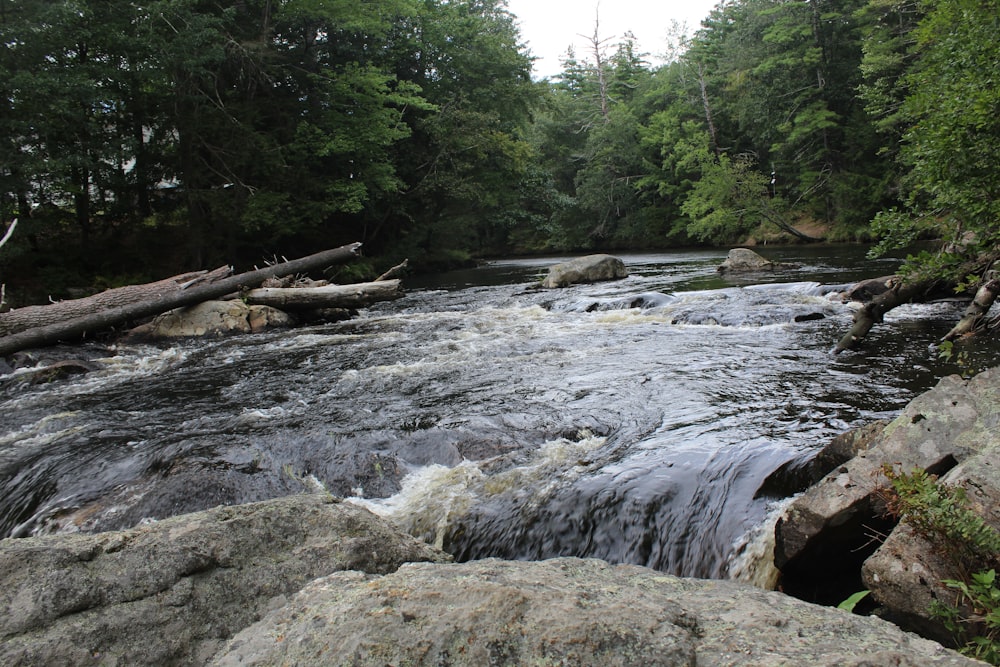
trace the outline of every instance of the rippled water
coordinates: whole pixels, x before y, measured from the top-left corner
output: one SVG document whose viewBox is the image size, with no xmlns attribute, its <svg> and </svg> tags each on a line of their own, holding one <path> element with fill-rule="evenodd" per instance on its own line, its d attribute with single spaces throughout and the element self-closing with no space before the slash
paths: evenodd
<svg viewBox="0 0 1000 667">
<path fill-rule="evenodd" d="M 191 510 L 317 489 L 354 498 L 462 558 L 580 555 L 641 564 L 680 574 L 719 577 L 735 574 L 735 558 L 781 500 L 757 492 L 769 474 L 786 462 L 808 458 L 833 435 L 863 421 L 892 415 L 913 396 L 956 367 L 939 364 L 930 344 L 946 331 L 959 308 L 951 304 L 902 307 L 873 332 L 866 353 L 829 354 L 849 323 L 852 310 L 836 298 L 832 286 L 891 272 L 893 264 L 864 262 L 862 249 L 774 249 L 768 255 L 804 266 L 766 277 L 767 285 L 722 281 L 715 272 L 723 251 L 624 257 L 632 275 L 625 280 L 553 291 L 530 288 L 553 259 L 514 260 L 428 279 L 411 279 L 406 298 L 374 307 L 349 322 L 236 338 L 189 342 L 167 347 L 121 347 L 101 371 L 56 385 L 26 388 L 10 377 L 0 387 L 0 536 L 116 528 Z M 977 350 L 977 363 L 992 363 L 995 352 Z"/>
</svg>

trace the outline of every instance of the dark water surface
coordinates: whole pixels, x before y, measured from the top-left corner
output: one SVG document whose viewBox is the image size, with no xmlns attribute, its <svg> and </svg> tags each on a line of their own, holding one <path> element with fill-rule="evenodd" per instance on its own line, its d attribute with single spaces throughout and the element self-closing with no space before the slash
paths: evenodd
<svg viewBox="0 0 1000 667">
<path fill-rule="evenodd" d="M 0 385 L 0 536 L 116 528 L 192 510 L 316 489 L 355 498 L 461 558 L 593 556 L 694 576 L 743 576 L 737 556 L 781 500 L 757 494 L 766 477 L 787 461 L 808 458 L 833 435 L 867 420 L 894 415 L 908 400 L 957 367 L 939 362 L 931 344 L 947 330 L 960 308 L 950 303 L 899 307 L 872 333 L 865 353 L 829 354 L 853 313 L 829 287 L 893 272 L 894 263 L 865 261 L 863 248 L 763 248 L 767 256 L 804 265 L 748 283 L 724 281 L 716 272 L 724 251 L 624 256 L 632 276 L 622 281 L 550 291 L 530 289 L 553 259 L 499 261 L 475 270 L 409 280 L 406 298 L 374 307 L 348 322 L 235 338 L 186 342 L 171 347 L 121 347 L 102 371 L 55 385 L 25 388 L 10 378 Z M 976 363 L 995 364 L 996 350 L 976 350 Z"/>
</svg>

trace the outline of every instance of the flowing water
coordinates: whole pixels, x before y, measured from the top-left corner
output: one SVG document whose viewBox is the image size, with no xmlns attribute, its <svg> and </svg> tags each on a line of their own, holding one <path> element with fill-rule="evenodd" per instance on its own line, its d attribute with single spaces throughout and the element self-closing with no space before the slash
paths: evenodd
<svg viewBox="0 0 1000 667">
<path fill-rule="evenodd" d="M 474 270 L 409 281 L 407 297 L 370 308 L 351 321 L 258 335 L 157 346 L 121 346 L 96 373 L 45 386 L 24 386 L 15 374 L 0 383 L 0 536 L 118 528 L 183 512 L 316 489 L 355 499 L 463 559 L 496 556 L 525 559 L 564 555 L 593 556 L 699 577 L 746 576 L 740 560 L 784 499 L 761 488 L 770 474 L 787 462 L 807 460 L 832 436 L 860 422 L 893 415 L 911 398 L 957 368 L 940 362 L 931 346 L 960 310 L 954 303 L 899 307 L 871 334 L 865 353 L 829 354 L 853 314 L 836 296 L 835 286 L 893 271 L 893 263 L 864 261 L 862 248 L 772 250 L 769 254 L 803 266 L 757 278 L 758 284 L 727 282 L 715 272 L 724 251 L 624 256 L 631 274 L 626 280 L 548 291 L 530 288 L 554 259 L 502 261 Z M 977 363 L 995 363 L 995 350 L 978 350 Z"/>
</svg>

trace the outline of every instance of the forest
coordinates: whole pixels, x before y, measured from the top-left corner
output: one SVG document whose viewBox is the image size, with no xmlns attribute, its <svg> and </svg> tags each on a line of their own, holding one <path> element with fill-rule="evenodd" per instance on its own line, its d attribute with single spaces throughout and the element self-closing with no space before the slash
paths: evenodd
<svg viewBox="0 0 1000 667">
<path fill-rule="evenodd" d="M 876 254 L 935 238 L 941 245 L 914 258 L 909 269 L 972 287 L 984 280 L 1000 238 L 1000 84 L 1000 4 L 995 0 L 722 0 L 691 35 L 675 31 L 669 55 L 655 66 L 630 36 L 601 36 L 598 22 L 588 49 L 567 53 L 559 76 L 534 81 L 531 56 L 503 0 L 0 0 L 0 86 L 3 108 L 0 118 L 0 279 L 7 308 L 232 262 L 246 266 L 361 241 L 366 259 L 347 268 L 359 279 L 408 257 L 417 270 L 440 269 L 498 255 L 647 249 L 787 240 L 866 241 Z"/>
</svg>

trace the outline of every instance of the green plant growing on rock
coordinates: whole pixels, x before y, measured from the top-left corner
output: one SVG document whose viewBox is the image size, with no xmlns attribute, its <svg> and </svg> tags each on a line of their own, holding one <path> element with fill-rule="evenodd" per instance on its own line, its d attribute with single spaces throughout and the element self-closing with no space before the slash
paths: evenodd
<svg viewBox="0 0 1000 667">
<path fill-rule="evenodd" d="M 919 469 L 904 474 L 887 463 L 882 471 L 892 486 L 882 494 L 890 513 L 911 526 L 916 532 L 936 546 L 951 561 L 960 579 L 946 579 L 941 582 L 959 592 L 954 606 L 937 600 L 931 611 L 956 638 L 962 653 L 1000 666 L 1000 590 L 997 586 L 996 569 L 1000 562 L 1000 533 L 970 508 L 965 489 L 960 486 L 940 483 L 937 477 Z"/>
<path fill-rule="evenodd" d="M 958 603 L 972 610 L 972 616 L 963 618 L 957 608 L 938 602 L 932 610 L 943 622 L 948 629 L 960 637 L 965 634 L 965 625 L 974 624 L 980 628 L 979 633 L 968 640 L 962 650 L 963 653 L 994 665 L 1000 665 L 1000 589 L 996 584 L 996 569 L 971 574 L 970 581 L 944 580 L 944 584 L 959 591 Z"/>
</svg>

